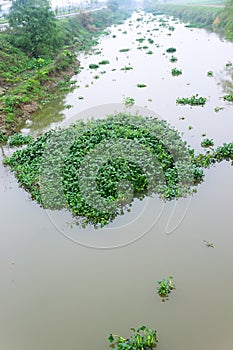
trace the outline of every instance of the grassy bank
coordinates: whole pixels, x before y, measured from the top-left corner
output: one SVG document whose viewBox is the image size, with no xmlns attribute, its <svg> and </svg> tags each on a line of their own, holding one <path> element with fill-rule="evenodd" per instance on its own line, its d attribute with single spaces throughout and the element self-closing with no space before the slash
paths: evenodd
<svg viewBox="0 0 233 350">
<path fill-rule="evenodd" d="M 169 5 L 157 4 L 152 2 L 147 6 L 147 11 L 151 12 L 155 14 L 164 14 L 171 15 L 175 17 L 188 24 L 190 27 L 203 28 L 210 30 L 216 29 L 216 25 L 214 25 L 214 21 L 215 21 L 222 11 L 222 8 L 209 5 L 210 6 L 194 5 L 167 4 Z"/>
<path fill-rule="evenodd" d="M 118 23 L 127 18 L 127 13 L 120 11 L 113 13 L 107 9 L 103 9 L 92 13 L 93 14 L 82 13 L 78 16 L 61 20 L 58 21 L 59 32 L 63 41 L 63 47 L 55 57 L 31 57 L 21 50 L 10 43 L 10 32 L 4 32 L 0 33 L 0 124 L 0 135 L 8 135 L 14 133 L 20 126 L 23 121 L 29 117 L 32 113 L 41 108 L 52 99 L 56 98 L 57 88 L 63 91 L 68 90 L 73 82 L 69 79 L 76 73 L 78 73 L 79 63 L 76 57 L 79 51 L 87 50 L 91 47 L 96 44 L 96 39 L 106 27 L 114 23 Z"/>
</svg>

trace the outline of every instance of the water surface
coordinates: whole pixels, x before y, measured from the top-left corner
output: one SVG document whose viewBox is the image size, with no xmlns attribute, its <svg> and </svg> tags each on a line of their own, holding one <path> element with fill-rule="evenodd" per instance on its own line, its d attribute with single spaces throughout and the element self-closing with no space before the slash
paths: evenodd
<svg viewBox="0 0 233 350">
<path fill-rule="evenodd" d="M 112 224 L 101 230 L 96 230 L 91 227 L 83 229 L 71 225 L 72 219 L 68 212 L 47 212 L 30 199 L 29 195 L 19 187 L 14 177 L 7 168 L 0 167 L 1 211 L 1 232 L 0 258 L 1 282 L 0 345 L 3 350 L 21 350 L 106 349 L 109 332 L 126 336 L 130 327 L 145 324 L 158 330 L 159 350 L 203 349 L 207 350 L 228 349 L 232 341 L 233 306 L 232 299 L 233 282 L 231 276 L 233 261 L 232 199 L 233 193 L 231 165 L 224 162 L 206 172 L 205 182 L 198 187 L 198 192 L 191 198 L 179 200 L 174 210 L 174 202 L 164 204 L 157 197 L 135 202 L 131 212 L 117 218 Z M 159 26 L 159 20 L 150 22 L 152 16 L 146 15 L 143 22 L 134 21 L 140 14 L 135 14 L 124 25 L 110 27 L 110 35 L 102 37 L 94 51 L 101 50 L 101 54 L 80 55 L 83 70 L 76 77 L 78 88 L 50 104 L 42 111 L 34 115 L 30 125 L 26 125 L 23 131 L 36 136 L 49 128 L 68 124 L 79 113 L 85 117 L 101 117 L 102 105 L 122 103 L 125 96 L 134 97 L 137 106 L 150 109 L 169 122 L 183 133 L 183 139 L 198 151 L 203 134 L 215 140 L 215 146 L 232 141 L 233 120 L 232 115 L 232 104 L 224 102 L 220 97 L 225 94 L 224 79 L 229 76 L 224 66 L 233 58 L 233 43 L 221 41 L 217 35 L 203 30 L 185 28 L 183 24 L 174 24 L 175 32 Z M 157 280 L 173 274 L 177 288 L 167 303 L 162 303 L 156 292 Z M 190 96 L 196 93 L 208 98 L 206 107 L 176 106 L 176 98 Z M 95 71 L 88 68 L 90 63 L 97 63 L 103 59 L 110 60 L 110 65 L 104 65 Z M 168 47 L 175 47 L 178 60 L 175 64 L 169 61 L 171 55 L 165 52 Z M 171 77 L 171 71 L 174 67 L 182 69 L 183 73 L 180 77 Z M 213 241 L 215 248 L 207 248 L 202 240 Z M 130 64 L 134 69 L 125 72 L 120 69 Z M 141 89 L 137 88 L 137 83 L 145 83 L 148 87 Z M 122 245 L 126 246 L 116 249 L 96 249 Z M 225 107 L 220 113 L 213 110 L 216 106 Z M 138 46 L 148 45 L 148 50 L 138 50 Z M 210 69 L 215 73 L 213 78 L 206 76 Z M 143 44 L 138 43 L 136 39 L 146 36 Z M 130 52 L 120 53 L 121 48 L 129 48 Z M 149 44 L 147 38 L 153 39 L 155 44 Z M 6 146 L 3 151 L 6 155 L 10 152 Z M 64 105 L 74 105 L 67 110 Z M 149 50 L 153 51 L 152 55 L 145 54 Z"/>
</svg>

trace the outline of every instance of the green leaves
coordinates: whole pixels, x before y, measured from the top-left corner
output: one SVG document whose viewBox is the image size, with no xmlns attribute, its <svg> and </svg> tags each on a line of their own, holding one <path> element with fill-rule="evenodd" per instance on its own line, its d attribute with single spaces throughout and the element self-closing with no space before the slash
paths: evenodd
<svg viewBox="0 0 233 350">
<path fill-rule="evenodd" d="M 182 70 L 178 70 L 177 68 L 173 68 L 171 71 L 172 76 L 178 76 L 182 74 Z"/>
<path fill-rule="evenodd" d="M 166 298 L 167 299 L 172 290 L 175 289 L 175 284 L 173 282 L 173 276 L 170 276 L 168 277 L 158 281 L 159 286 L 157 288 L 157 292 L 160 297 L 162 297 L 162 299 L 164 302 Z"/>
<path fill-rule="evenodd" d="M 201 143 L 201 146 L 205 148 L 211 147 L 214 146 L 214 142 L 213 139 L 209 139 L 208 138 L 204 139 Z"/>
<path fill-rule="evenodd" d="M 66 129 L 60 129 L 51 131 L 29 144 L 25 149 L 16 152 L 4 162 L 14 170 L 21 185 L 45 208 L 56 209 L 68 208 L 80 221 L 102 227 L 127 210 L 135 197 L 142 199 L 147 195 L 157 194 L 164 199 L 173 199 L 192 193 L 192 187 L 197 181 L 202 179 L 197 169 L 196 163 L 192 163 L 185 143 L 181 139 L 177 131 L 171 128 L 165 121 L 122 113 L 98 120 L 91 120 L 84 124 L 80 121 Z M 128 97 L 125 103 L 134 103 L 133 99 Z"/>
<path fill-rule="evenodd" d="M 207 100 L 207 98 L 203 97 L 198 97 L 198 94 L 194 95 L 189 98 L 177 98 L 176 101 L 177 104 L 185 105 L 198 106 L 204 106 Z"/>
<path fill-rule="evenodd" d="M 166 52 L 168 53 L 172 53 L 176 52 L 176 48 L 171 47 L 167 49 Z"/>
<path fill-rule="evenodd" d="M 131 330 L 133 334 L 130 338 L 126 339 L 120 336 L 111 334 L 108 338 L 110 344 L 109 346 L 114 349 L 121 350 L 144 350 L 155 349 L 157 345 L 158 340 L 157 338 L 156 331 L 150 329 L 145 326 L 141 326 L 139 329 L 131 328 Z"/>
<path fill-rule="evenodd" d="M 29 144 L 33 140 L 32 136 L 28 135 L 24 135 L 16 133 L 17 134 L 12 135 L 9 139 L 9 145 L 12 146 L 20 146 L 25 144 Z"/>
<path fill-rule="evenodd" d="M 20 48 L 28 54 L 32 56 L 37 57 L 42 55 L 49 56 L 53 55 L 61 46 L 61 42 L 59 39 L 59 32 L 57 28 L 56 20 L 54 12 L 50 9 L 50 4 L 48 0 L 15 0 L 10 8 L 9 19 L 9 24 L 12 29 L 11 36 L 11 40 L 15 46 Z"/>
<path fill-rule="evenodd" d="M 223 99 L 228 102 L 233 102 L 233 95 L 231 94 L 223 96 Z"/>
</svg>

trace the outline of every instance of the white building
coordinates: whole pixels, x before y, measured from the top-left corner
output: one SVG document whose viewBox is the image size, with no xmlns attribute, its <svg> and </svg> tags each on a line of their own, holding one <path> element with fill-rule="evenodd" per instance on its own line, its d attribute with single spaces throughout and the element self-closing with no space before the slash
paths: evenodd
<svg viewBox="0 0 233 350">
<path fill-rule="evenodd" d="M 50 0 L 52 8 L 62 8 L 75 7 L 80 6 L 81 3 L 86 5 L 90 1 L 80 0 Z"/>
<path fill-rule="evenodd" d="M 11 5 L 11 0 L 0 0 L 0 17 L 4 16 L 3 15 L 8 13 L 9 11 L 9 9 Z"/>
</svg>

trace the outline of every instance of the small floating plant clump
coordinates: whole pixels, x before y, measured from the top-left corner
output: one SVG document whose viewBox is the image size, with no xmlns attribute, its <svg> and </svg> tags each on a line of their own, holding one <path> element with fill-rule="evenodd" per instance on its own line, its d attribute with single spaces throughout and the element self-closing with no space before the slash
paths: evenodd
<svg viewBox="0 0 233 350">
<path fill-rule="evenodd" d="M 173 276 L 169 276 L 168 278 L 164 278 L 164 279 L 158 281 L 159 286 L 157 287 L 157 291 L 158 295 L 162 298 L 162 301 L 168 300 L 169 295 L 173 289 L 174 290 L 176 288 L 174 283 L 173 282 Z"/>
<path fill-rule="evenodd" d="M 208 71 L 207 74 L 208 77 L 213 77 L 214 73 L 213 75 L 213 71 Z"/>
<path fill-rule="evenodd" d="M 146 327 L 147 326 L 143 326 L 138 329 L 132 328 L 131 327 L 131 332 L 132 330 L 133 334 L 132 336 L 128 338 L 124 338 L 121 336 L 110 334 L 108 338 L 110 344 L 109 347 L 119 350 L 146 350 L 155 349 L 157 345 L 158 341 L 157 336 L 157 332 L 156 330 L 152 330 Z"/>
<path fill-rule="evenodd" d="M 173 55 L 170 59 L 170 62 L 174 63 L 177 62 L 178 59 L 174 56 Z"/>
<path fill-rule="evenodd" d="M 137 86 L 138 88 L 142 88 L 147 87 L 147 85 L 143 83 L 138 83 Z"/>
<path fill-rule="evenodd" d="M 214 110 L 216 113 L 222 110 L 224 110 L 224 107 L 220 107 L 218 106 L 214 108 Z"/>
<path fill-rule="evenodd" d="M 120 49 L 119 52 L 127 52 L 131 50 L 128 48 L 124 48 L 126 49 Z"/>
<path fill-rule="evenodd" d="M 9 145 L 12 146 L 21 146 L 27 144 L 28 144 L 33 141 L 33 137 L 29 135 L 24 135 L 17 133 L 13 135 L 9 138 Z"/>
<path fill-rule="evenodd" d="M 172 76 L 177 76 L 182 75 L 182 70 L 176 69 L 178 68 L 173 68 L 171 71 Z"/>
<path fill-rule="evenodd" d="M 131 66 L 126 66 L 121 68 L 122 71 L 126 71 L 133 70 L 133 67 Z"/>
<path fill-rule="evenodd" d="M 231 94 L 223 96 L 223 100 L 229 102 L 233 102 L 233 94 Z"/>
<path fill-rule="evenodd" d="M 213 139 L 209 139 L 208 138 L 204 139 L 201 143 L 201 145 L 204 149 L 205 148 L 213 147 L 214 146 L 214 142 Z"/>
<path fill-rule="evenodd" d="M 192 155 L 191 156 L 196 164 L 198 166 L 202 168 L 210 168 L 211 166 L 224 160 L 227 161 L 231 161 L 231 165 L 233 165 L 233 142 L 229 143 L 225 143 L 221 146 L 220 146 L 216 149 L 211 148 L 207 150 L 205 154 L 200 154 L 196 156 Z"/>
<path fill-rule="evenodd" d="M 125 97 L 123 103 L 127 106 L 131 106 L 135 104 L 135 99 L 130 97 Z"/>
<path fill-rule="evenodd" d="M 99 65 L 105 65 L 110 64 L 109 60 L 103 60 L 99 62 Z"/>
<path fill-rule="evenodd" d="M 176 52 L 176 48 L 171 47 L 167 49 L 166 52 L 168 53 L 172 53 Z"/>
<path fill-rule="evenodd" d="M 97 64 L 90 64 L 89 67 L 91 69 L 95 69 L 99 68 L 99 65 Z"/>
<path fill-rule="evenodd" d="M 176 101 L 177 104 L 185 105 L 196 106 L 204 106 L 207 100 L 207 98 L 203 97 L 198 97 L 198 94 L 194 95 L 189 98 L 177 98 Z"/>
</svg>

